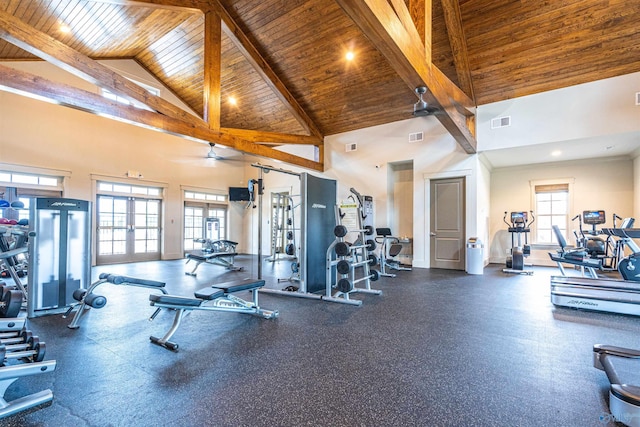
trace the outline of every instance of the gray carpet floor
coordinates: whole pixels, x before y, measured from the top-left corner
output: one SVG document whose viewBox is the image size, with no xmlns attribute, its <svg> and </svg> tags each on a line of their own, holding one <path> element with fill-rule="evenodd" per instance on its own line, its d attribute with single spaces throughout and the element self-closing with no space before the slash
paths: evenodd
<svg viewBox="0 0 640 427">
<path fill-rule="evenodd" d="M 608 382 L 605 374 L 592 366 L 592 347 L 596 342 L 640 349 L 640 317 L 554 307 L 549 300 L 549 276 L 559 272 L 554 268 L 536 268 L 533 276 L 503 274 L 501 265 L 489 265 L 480 276 L 457 271 L 419 269 L 398 272 L 397 278 L 382 277 L 371 285 L 383 291 L 383 295 L 354 295 L 364 301 L 361 307 L 260 293 L 260 306 L 280 311 L 278 319 L 268 320 L 244 314 L 194 311 L 187 315 L 173 339 L 181 345 L 177 353 L 149 343 L 149 335 L 163 336 L 171 324 L 174 314 L 166 309 L 150 322 L 149 289 L 104 284 L 95 291 L 109 299 L 104 309 L 87 311 L 77 331 L 65 327 L 71 321 L 57 314 L 29 319 L 29 328 L 47 344 L 46 360 L 57 360 L 56 371 L 18 379 L 5 393 L 6 401 L 49 388 L 54 392 L 53 403 L 0 420 L 2 426 L 590 426 L 615 425 L 608 420 Z M 241 256 L 235 260 L 246 269 L 235 273 L 213 265 L 201 265 L 197 277 L 185 276 L 184 260 L 95 267 L 93 277 L 103 272 L 164 281 L 170 294 L 191 296 L 193 291 L 217 282 L 257 276 L 255 257 Z M 268 287 L 281 288 L 292 284 L 275 280 L 290 276 L 289 262 L 265 263 L 262 272 Z"/>
</svg>

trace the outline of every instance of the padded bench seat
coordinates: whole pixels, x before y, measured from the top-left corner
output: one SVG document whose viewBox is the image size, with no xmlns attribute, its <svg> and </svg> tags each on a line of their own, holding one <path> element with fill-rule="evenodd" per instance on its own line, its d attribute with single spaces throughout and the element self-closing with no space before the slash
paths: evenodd
<svg viewBox="0 0 640 427">
<path fill-rule="evenodd" d="M 206 300 L 171 295 L 151 294 L 148 299 L 153 303 L 165 304 L 181 306 L 194 307 L 198 307 Z"/>
<path fill-rule="evenodd" d="M 247 279 L 233 281 L 220 284 L 212 285 L 212 287 L 224 291 L 224 293 L 233 293 L 242 291 L 246 290 L 250 290 L 262 287 L 266 284 L 264 280 Z"/>
<path fill-rule="evenodd" d="M 211 287 L 201 289 L 197 291 L 194 293 L 195 297 L 200 299 L 207 300 L 213 300 L 220 297 L 224 296 L 224 292 L 223 290 Z"/>
<path fill-rule="evenodd" d="M 208 260 L 221 257 L 235 256 L 238 254 L 234 252 L 202 252 L 197 253 L 191 253 L 187 254 L 186 259 L 192 259 L 198 261 L 206 262 Z"/>
<path fill-rule="evenodd" d="M 598 269 L 602 268 L 602 260 L 593 258 L 585 258 L 577 257 L 573 258 L 566 253 L 563 257 L 559 254 L 555 255 L 551 253 L 549 253 L 551 259 L 556 262 L 561 262 L 570 264 Z"/>
</svg>

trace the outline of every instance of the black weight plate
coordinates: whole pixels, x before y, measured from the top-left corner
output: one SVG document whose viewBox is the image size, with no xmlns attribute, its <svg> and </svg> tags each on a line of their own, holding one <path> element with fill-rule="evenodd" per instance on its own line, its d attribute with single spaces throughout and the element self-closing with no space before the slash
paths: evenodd
<svg viewBox="0 0 640 427">
<path fill-rule="evenodd" d="M 349 280 L 345 278 L 341 278 L 337 283 L 337 290 L 343 293 L 347 293 L 353 290 L 353 285 L 350 280 Z"/>
<path fill-rule="evenodd" d="M 377 281 L 379 278 L 379 272 L 376 270 L 371 270 L 370 273 L 370 280 L 373 281 Z"/>
<path fill-rule="evenodd" d="M 369 239 L 366 242 L 367 247 L 367 251 L 371 252 L 375 250 L 376 248 L 376 244 L 375 240 Z"/>
<path fill-rule="evenodd" d="M 374 233 L 374 228 L 372 226 L 368 225 L 364 227 L 365 233 L 365 235 L 373 235 Z"/>
<path fill-rule="evenodd" d="M 17 317 L 20 311 L 22 305 L 23 297 L 23 293 L 18 290 L 9 290 L 4 293 L 2 300 L 2 305 L 0 308 L 0 317 L 9 318 Z"/>
<path fill-rule="evenodd" d="M 339 238 L 347 235 L 348 231 L 345 225 L 336 225 L 334 229 L 334 235 Z"/>
<path fill-rule="evenodd" d="M 345 256 L 349 255 L 350 251 L 350 249 L 349 245 L 345 242 L 338 242 L 335 247 L 335 251 L 338 256 Z"/>
<path fill-rule="evenodd" d="M 350 270 L 350 264 L 348 261 L 344 260 L 340 260 L 337 264 L 337 272 L 340 274 L 348 274 Z"/>
<path fill-rule="evenodd" d="M 295 248 L 294 244 L 290 244 L 292 243 L 288 244 L 287 244 L 285 248 L 285 253 L 290 256 L 295 254 Z"/>
<path fill-rule="evenodd" d="M 376 255 L 372 253 L 371 252 L 368 256 L 369 265 L 372 266 L 374 266 L 378 264 L 378 259 Z"/>
</svg>

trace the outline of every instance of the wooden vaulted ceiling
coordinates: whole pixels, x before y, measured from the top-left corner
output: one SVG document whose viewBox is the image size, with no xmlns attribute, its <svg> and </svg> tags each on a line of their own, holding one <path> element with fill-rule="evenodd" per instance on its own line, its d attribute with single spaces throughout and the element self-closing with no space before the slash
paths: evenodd
<svg viewBox="0 0 640 427">
<path fill-rule="evenodd" d="M 155 111 L 141 111 L 110 104 L 96 96 L 12 70 L 0 63 L 0 89 L 36 93 L 66 105 L 130 120 L 173 133 L 225 145 L 243 151 L 322 171 L 322 140 L 324 136 L 412 117 L 416 86 L 427 86 L 426 100 L 442 109 L 436 117 L 468 153 L 475 152 L 474 106 L 640 71 L 640 44 L 637 39 L 640 19 L 640 2 L 617 0 L 565 0 L 543 1 L 503 0 L 197 0 L 0 0 L 0 61 L 47 60 L 97 84 L 142 101 Z M 190 108 L 189 115 L 138 90 L 114 71 L 99 67 L 95 59 L 134 59 Z M 279 144 L 309 144 L 318 147 L 318 158 L 310 161 L 272 149 Z M 356 54 L 350 63 L 343 58 L 348 49 Z M 59 25 L 67 24 L 72 30 L 64 34 Z M 238 101 L 234 107 L 227 99 L 232 96 Z"/>
</svg>

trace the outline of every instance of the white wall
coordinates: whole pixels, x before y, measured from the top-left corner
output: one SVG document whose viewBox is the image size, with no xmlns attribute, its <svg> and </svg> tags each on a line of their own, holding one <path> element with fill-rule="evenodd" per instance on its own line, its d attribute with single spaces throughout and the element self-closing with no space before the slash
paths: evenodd
<svg viewBox="0 0 640 427">
<path fill-rule="evenodd" d="M 496 169 L 491 172 L 490 223 L 491 242 L 490 249 L 490 262 L 504 262 L 507 250 L 511 247 L 511 238 L 503 221 L 504 212 L 534 210 L 531 185 L 531 181 L 561 179 L 569 178 L 573 183 L 572 199 L 570 201 L 570 218 L 587 210 L 606 210 L 607 226 L 612 226 L 612 218 L 614 213 L 623 218 L 634 215 L 634 161 L 624 158 L 607 158 L 609 159 L 562 162 L 521 167 Z M 533 250 L 531 256 L 527 261 L 535 264 L 552 265 L 547 253 L 554 250 L 550 248 L 543 248 L 539 250 Z M 575 224 L 569 224 L 569 230 L 579 226 Z M 568 239 L 568 243 L 575 244 L 572 239 Z"/>
<path fill-rule="evenodd" d="M 64 107 L 9 93 L 0 91 L 0 162 L 4 163 L 41 168 L 52 168 L 71 172 L 64 197 L 93 200 L 92 174 L 127 180 L 125 175 L 128 170 L 140 171 L 145 178 L 141 180 L 128 180 L 134 183 L 166 184 L 164 209 L 163 254 L 164 259 L 181 258 L 183 192 L 181 186 L 226 193 L 229 186 L 245 185 L 245 172 L 243 163 L 221 162 L 204 158 L 208 150 L 208 145 L 153 131 Z M 44 62 L 27 62 L 19 66 L 36 74 L 45 74 L 55 80 L 78 83 L 75 78 Z M 243 221 L 236 209 L 231 209 L 229 229 L 229 237 L 233 239 L 243 234 Z M 240 252 L 247 247 L 239 247 Z"/>
<path fill-rule="evenodd" d="M 560 141 L 564 141 L 627 133 L 640 131 L 640 107 L 635 105 L 635 93 L 640 91 L 640 72 L 569 87 L 547 92 L 479 106 L 477 112 L 477 130 L 479 151 Z M 511 126 L 491 130 L 491 119 L 511 115 Z"/>
</svg>

